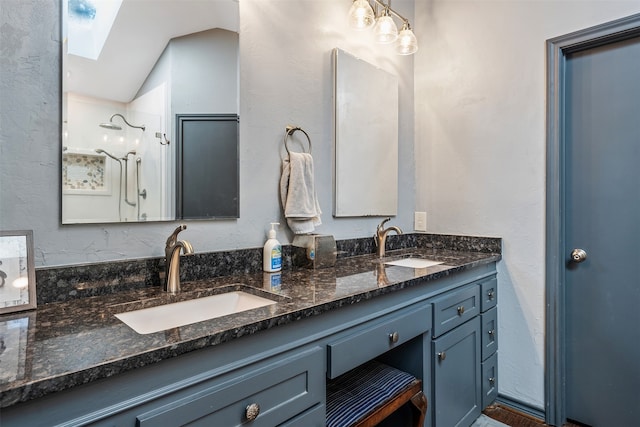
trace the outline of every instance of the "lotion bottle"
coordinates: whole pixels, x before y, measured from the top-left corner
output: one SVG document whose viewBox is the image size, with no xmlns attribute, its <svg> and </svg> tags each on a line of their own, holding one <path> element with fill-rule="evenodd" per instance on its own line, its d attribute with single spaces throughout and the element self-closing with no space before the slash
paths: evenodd
<svg viewBox="0 0 640 427">
<path fill-rule="evenodd" d="M 264 245 L 263 256 L 263 270 L 266 272 L 276 272 L 282 270 L 282 250 L 280 242 L 276 238 L 276 233 L 275 226 L 280 224 L 278 223 L 271 223 L 271 228 L 268 233 L 268 239 Z"/>
</svg>

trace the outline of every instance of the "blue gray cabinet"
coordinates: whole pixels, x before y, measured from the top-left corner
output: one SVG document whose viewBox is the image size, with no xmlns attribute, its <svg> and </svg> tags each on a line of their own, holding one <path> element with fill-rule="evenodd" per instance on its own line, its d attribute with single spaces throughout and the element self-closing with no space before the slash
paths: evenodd
<svg viewBox="0 0 640 427">
<path fill-rule="evenodd" d="M 481 301 L 482 337 L 481 341 L 482 347 L 482 407 L 485 408 L 493 402 L 497 398 L 498 392 L 498 376 L 497 357 L 498 343 L 497 292 L 497 280 L 493 277 L 492 279 L 481 282 Z"/>
<path fill-rule="evenodd" d="M 287 427 L 319 427 L 325 425 L 326 381 L 373 358 L 378 358 L 423 380 L 429 405 L 426 425 L 441 427 L 470 425 L 479 414 L 481 407 L 494 399 L 497 392 L 497 343 L 486 342 L 488 350 L 483 354 L 482 324 L 495 322 L 495 294 L 488 294 L 495 286 L 495 265 L 491 263 L 432 281 L 426 281 L 392 292 L 240 338 L 164 360 L 3 409 L 1 426 L 124 426 L 129 427 L 193 425 Z"/>
<path fill-rule="evenodd" d="M 468 426 L 480 415 L 482 409 L 489 405 L 497 396 L 497 281 L 495 276 L 489 276 L 467 286 L 446 293 L 433 300 L 434 330 L 432 345 L 433 373 L 432 383 L 433 426 L 441 427 Z"/>
<path fill-rule="evenodd" d="M 475 283 L 469 286 L 450 292 L 434 300 L 434 338 L 432 343 L 433 369 L 433 404 L 435 408 L 433 425 L 439 427 L 468 426 L 481 414 L 481 325 L 479 316 L 480 312 L 480 286 Z"/>
</svg>

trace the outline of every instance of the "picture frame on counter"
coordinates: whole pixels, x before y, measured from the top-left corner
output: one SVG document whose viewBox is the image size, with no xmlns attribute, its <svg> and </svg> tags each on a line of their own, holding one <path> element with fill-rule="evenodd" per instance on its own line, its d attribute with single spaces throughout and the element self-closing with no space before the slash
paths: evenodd
<svg viewBox="0 0 640 427">
<path fill-rule="evenodd" d="M 20 311 L 35 309 L 37 304 L 36 295 L 33 237 L 33 230 L 23 230 L 21 231 L 0 231 L 0 315 Z"/>
</svg>

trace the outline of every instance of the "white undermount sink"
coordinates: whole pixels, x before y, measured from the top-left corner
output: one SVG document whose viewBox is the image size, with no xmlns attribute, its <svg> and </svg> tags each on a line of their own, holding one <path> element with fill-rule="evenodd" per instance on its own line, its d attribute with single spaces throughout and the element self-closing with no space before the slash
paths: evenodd
<svg viewBox="0 0 640 427">
<path fill-rule="evenodd" d="M 274 304 L 277 302 L 241 291 L 236 291 L 194 299 L 126 312 L 115 314 L 116 317 L 140 334 L 147 334 L 195 323 Z"/>
<path fill-rule="evenodd" d="M 426 259 L 416 258 L 404 258 L 397 260 L 393 261 L 385 262 L 386 265 L 390 265 L 406 267 L 418 269 L 421 268 L 425 268 L 441 264 L 444 262 L 430 260 Z"/>
</svg>

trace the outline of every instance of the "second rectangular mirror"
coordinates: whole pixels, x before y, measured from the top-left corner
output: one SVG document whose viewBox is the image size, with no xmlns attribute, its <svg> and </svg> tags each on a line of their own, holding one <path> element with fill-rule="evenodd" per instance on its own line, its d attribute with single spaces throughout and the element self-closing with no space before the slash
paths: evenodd
<svg viewBox="0 0 640 427">
<path fill-rule="evenodd" d="M 334 216 L 339 217 L 370 216 L 393 216 L 397 214 L 398 194 L 398 81 L 397 77 L 339 49 L 334 49 L 335 161 Z"/>
</svg>

